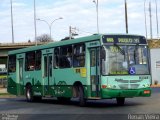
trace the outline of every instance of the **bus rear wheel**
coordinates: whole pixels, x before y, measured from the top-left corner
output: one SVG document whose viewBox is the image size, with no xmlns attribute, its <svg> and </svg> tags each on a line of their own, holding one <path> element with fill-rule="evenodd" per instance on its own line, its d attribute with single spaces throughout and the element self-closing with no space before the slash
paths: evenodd
<svg viewBox="0 0 160 120">
<path fill-rule="evenodd" d="M 58 101 L 61 103 L 66 103 L 70 102 L 70 99 L 72 98 L 62 97 L 57 97 Z"/>
<path fill-rule="evenodd" d="M 86 99 L 84 97 L 84 93 L 83 86 L 79 86 L 78 89 L 79 105 L 82 107 L 84 107 L 86 104 Z"/>
<path fill-rule="evenodd" d="M 26 86 L 26 98 L 28 102 L 32 102 L 33 100 L 32 88 L 31 85 L 27 85 L 29 86 Z"/>
<path fill-rule="evenodd" d="M 30 85 L 29 84 L 26 88 L 26 98 L 28 102 L 38 102 L 42 100 L 42 96 L 33 96 L 32 90 L 32 86 Z"/>
<path fill-rule="evenodd" d="M 118 97 L 120 98 L 116 98 L 117 102 L 118 105 L 123 106 L 125 102 L 125 98 L 123 97 Z"/>
</svg>

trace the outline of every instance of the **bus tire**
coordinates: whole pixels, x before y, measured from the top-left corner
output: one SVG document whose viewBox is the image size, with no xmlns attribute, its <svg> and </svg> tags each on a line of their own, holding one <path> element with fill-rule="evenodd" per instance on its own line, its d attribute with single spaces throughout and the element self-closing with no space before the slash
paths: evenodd
<svg viewBox="0 0 160 120">
<path fill-rule="evenodd" d="M 33 101 L 36 102 L 41 102 L 42 100 L 42 96 L 33 96 Z"/>
<path fill-rule="evenodd" d="M 119 97 L 115 99 L 117 100 L 117 105 L 123 106 L 125 102 L 125 98 L 123 97 Z"/>
<path fill-rule="evenodd" d="M 61 103 L 66 103 L 70 102 L 70 99 L 72 98 L 62 97 L 57 97 L 57 100 Z"/>
<path fill-rule="evenodd" d="M 84 97 L 84 93 L 83 86 L 80 85 L 78 88 L 79 89 L 78 93 L 79 92 L 78 98 L 79 96 L 79 104 L 82 108 L 83 107 L 86 105 L 86 99 Z"/>
<path fill-rule="evenodd" d="M 31 85 L 27 85 L 26 88 L 26 98 L 28 102 L 33 102 L 33 96 L 32 89 Z"/>
</svg>

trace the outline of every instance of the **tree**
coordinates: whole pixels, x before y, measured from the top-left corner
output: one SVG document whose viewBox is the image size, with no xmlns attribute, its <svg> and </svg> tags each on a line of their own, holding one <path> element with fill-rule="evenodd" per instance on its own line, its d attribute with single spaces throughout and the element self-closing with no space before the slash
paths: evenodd
<svg viewBox="0 0 160 120">
<path fill-rule="evenodd" d="M 41 35 L 36 38 L 37 42 L 53 42 L 52 38 L 47 34 L 43 34 Z"/>
</svg>

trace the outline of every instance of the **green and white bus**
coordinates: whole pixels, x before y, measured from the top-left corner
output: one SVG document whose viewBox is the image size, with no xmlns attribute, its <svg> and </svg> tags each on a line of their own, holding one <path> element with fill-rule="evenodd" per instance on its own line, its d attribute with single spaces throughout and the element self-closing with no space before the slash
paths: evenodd
<svg viewBox="0 0 160 120">
<path fill-rule="evenodd" d="M 96 34 L 90 36 L 50 43 L 43 45 L 26 48 L 12 51 L 9 52 L 8 67 L 8 92 L 15 95 L 25 95 L 28 102 L 29 101 L 40 100 L 44 97 L 57 97 L 58 100 L 65 101 L 69 100 L 72 98 L 78 98 L 80 106 L 85 106 L 86 100 L 93 99 L 107 99 L 116 98 L 117 104 L 122 105 L 125 103 L 125 98 L 140 97 L 149 97 L 151 94 L 151 87 L 150 62 L 147 41 L 145 37 L 137 35 L 119 34 Z"/>
</svg>

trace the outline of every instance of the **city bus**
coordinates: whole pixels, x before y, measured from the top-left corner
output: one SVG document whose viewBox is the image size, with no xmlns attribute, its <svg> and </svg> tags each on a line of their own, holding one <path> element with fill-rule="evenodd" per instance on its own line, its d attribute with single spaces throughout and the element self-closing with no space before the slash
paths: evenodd
<svg viewBox="0 0 160 120">
<path fill-rule="evenodd" d="M 151 94 L 151 90 L 150 86 L 151 84 L 150 63 L 147 40 L 144 36 L 137 35 L 121 34 L 94 34 L 94 35 L 72 39 L 64 40 L 57 42 L 50 43 L 43 45 L 26 48 L 12 51 L 9 52 L 8 56 L 8 87 L 7 89 L 9 93 L 19 96 L 20 95 L 25 95 L 27 101 L 31 102 L 40 100 L 45 97 L 56 97 L 60 101 L 69 101 L 72 97 L 78 100 L 80 106 L 85 106 L 87 100 L 111 99 L 114 98 L 116 99 L 118 105 L 124 105 L 126 98 L 139 97 L 149 97 Z"/>
</svg>

